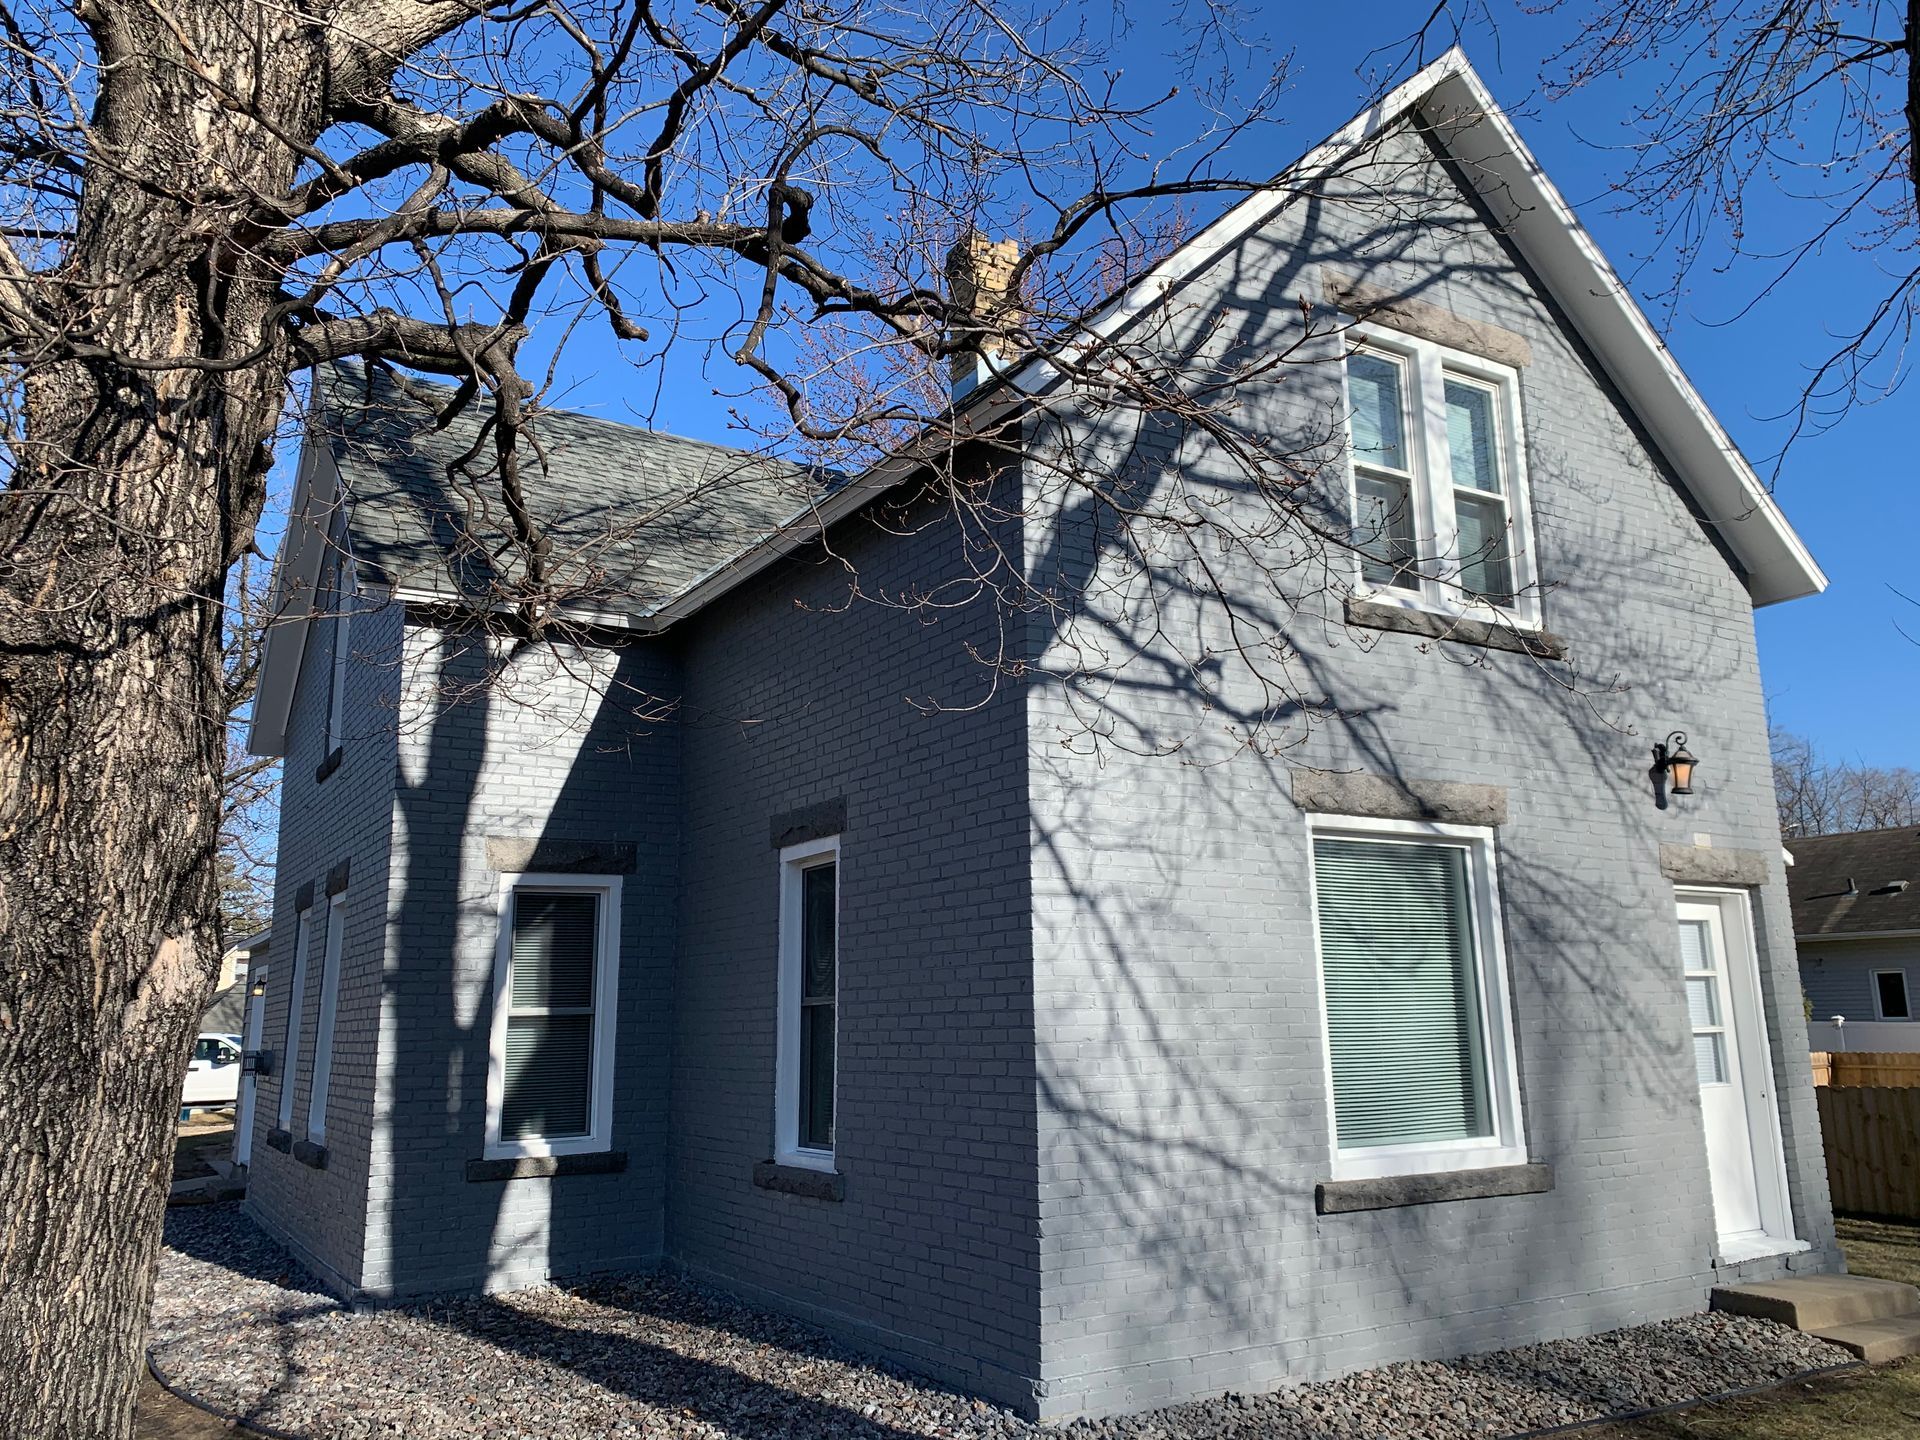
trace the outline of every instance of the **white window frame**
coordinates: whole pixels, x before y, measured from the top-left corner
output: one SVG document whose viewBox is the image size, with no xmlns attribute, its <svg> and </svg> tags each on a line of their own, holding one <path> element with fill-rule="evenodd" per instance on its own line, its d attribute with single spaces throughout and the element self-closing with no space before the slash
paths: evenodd
<svg viewBox="0 0 1920 1440">
<path fill-rule="evenodd" d="M 308 965 L 307 954 L 311 940 L 312 906 L 297 911 L 293 961 L 289 975 L 288 1011 L 277 1101 L 277 1129 L 290 1132 L 293 1116 L 294 1095 L 302 1039 L 304 996 Z"/>
<path fill-rule="evenodd" d="M 1913 1017 L 1912 993 L 1905 969 L 1900 967 L 1889 967 L 1871 970 L 1870 974 L 1875 1020 L 1897 1023 L 1911 1021 Z M 1907 1002 L 1905 1015 L 1891 1016 L 1884 1013 L 1879 982 L 1881 975 L 1898 975 L 1901 979 L 1902 992 Z"/>
<path fill-rule="evenodd" d="M 801 995 L 803 874 L 827 862 L 835 865 L 834 1117 L 836 1137 L 839 1125 L 839 1111 L 841 987 L 840 921 L 844 874 L 841 864 L 841 838 L 838 834 L 781 848 L 779 855 L 778 961 L 774 1157 L 778 1163 L 833 1173 L 836 1163 L 833 1149 L 803 1148 L 799 1141 Z"/>
<path fill-rule="evenodd" d="M 322 760 L 341 747 L 345 737 L 344 717 L 348 664 L 351 639 L 351 622 L 356 596 L 353 564 L 343 549 L 336 564 L 335 581 L 331 587 L 331 644 L 329 686 Z"/>
<path fill-rule="evenodd" d="M 1528 1157 L 1520 1091 L 1509 978 L 1502 931 L 1494 832 L 1491 827 L 1315 814 L 1308 816 L 1309 894 L 1320 1014 L 1328 1141 L 1333 1180 L 1351 1180 L 1496 1168 L 1527 1163 Z M 1324 965 L 1318 909 L 1316 839 L 1342 838 L 1373 842 L 1452 846 L 1467 852 L 1473 940 L 1480 969 L 1480 1022 L 1493 1134 L 1465 1140 L 1340 1149 L 1339 1143 Z"/>
<path fill-rule="evenodd" d="M 331 1063 L 337 1012 L 337 996 L 345 923 L 346 890 L 329 897 L 328 903 L 308 1108 L 307 1137 L 314 1144 L 324 1144 L 326 1110 L 330 1085 Z"/>
<path fill-rule="evenodd" d="M 1519 371 L 1510 366 L 1404 333 L 1363 324 L 1350 332 L 1348 353 L 1371 352 L 1401 364 L 1405 378 L 1402 423 L 1407 453 L 1417 590 L 1367 581 L 1361 553 L 1352 556 L 1353 593 L 1371 603 L 1487 622 L 1518 630 L 1540 630 L 1542 622 L 1526 461 Z M 1494 390 L 1508 526 L 1514 602 L 1506 607 L 1469 596 L 1461 586 L 1457 523 L 1447 430 L 1444 388 L 1448 375 Z M 1347 417 L 1348 498 L 1355 521 L 1361 516 L 1358 467 L 1351 440 L 1352 399 L 1343 358 L 1342 395 Z"/>
<path fill-rule="evenodd" d="M 494 1001 L 490 1032 L 483 1156 L 488 1159 L 560 1156 L 610 1151 L 618 1006 L 619 938 L 622 913 L 620 876 L 530 873 L 502 874 L 497 903 L 498 932 L 493 980 Z M 509 982 L 514 897 L 521 889 L 550 893 L 576 893 L 597 895 L 596 942 L 588 1133 L 579 1136 L 502 1138 L 506 1038 L 511 1005 Z"/>
</svg>

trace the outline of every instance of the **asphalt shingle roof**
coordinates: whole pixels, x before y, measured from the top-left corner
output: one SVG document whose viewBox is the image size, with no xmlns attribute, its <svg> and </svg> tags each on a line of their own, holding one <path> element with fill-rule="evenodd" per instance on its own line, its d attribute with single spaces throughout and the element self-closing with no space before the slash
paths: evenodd
<svg viewBox="0 0 1920 1440">
<path fill-rule="evenodd" d="M 829 487 L 815 472 L 767 457 L 574 412 L 549 411 L 537 419 L 534 451 L 521 459 L 522 485 L 538 528 L 553 541 L 550 563 L 563 603 L 641 616 L 665 604 L 799 515 Z M 330 446 L 351 501 L 348 522 L 356 563 L 391 584 L 453 597 L 481 598 L 506 592 L 525 571 L 482 426 L 490 411 L 472 404 L 443 430 L 432 429 L 433 408 L 452 392 L 410 380 L 404 390 L 385 371 L 341 364 L 322 373 L 314 424 Z"/>
<path fill-rule="evenodd" d="M 1802 937 L 1920 930 L 1920 826 L 1905 827 L 1789 839 L 1785 845 L 1796 863 L 1787 871 L 1796 936 Z"/>
</svg>

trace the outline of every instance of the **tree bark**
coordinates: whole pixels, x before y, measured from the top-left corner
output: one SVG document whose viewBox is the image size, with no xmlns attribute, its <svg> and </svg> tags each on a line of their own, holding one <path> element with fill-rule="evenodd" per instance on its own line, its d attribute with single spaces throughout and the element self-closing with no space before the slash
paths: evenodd
<svg viewBox="0 0 1920 1440">
<path fill-rule="evenodd" d="M 52 287 L 65 333 L 92 336 L 99 354 L 27 367 L 16 471 L 0 517 L 0 1159 L 0 1434 L 20 1440 L 130 1437 L 183 1073 L 218 967 L 216 863 L 224 743 L 220 663 L 223 586 L 229 566 L 251 543 L 289 373 L 282 345 L 234 370 L 216 362 L 257 352 L 277 277 L 221 243 L 221 214 L 243 195 L 283 192 L 296 166 L 283 137 L 317 134 L 323 46 L 313 22 L 289 9 L 239 4 L 88 9 L 103 63 L 92 158 L 69 266 Z"/>
</svg>

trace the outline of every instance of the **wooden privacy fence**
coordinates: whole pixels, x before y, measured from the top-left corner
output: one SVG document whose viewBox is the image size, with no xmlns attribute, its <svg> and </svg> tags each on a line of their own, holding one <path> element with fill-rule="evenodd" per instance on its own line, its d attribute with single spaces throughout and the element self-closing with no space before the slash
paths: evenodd
<svg viewBox="0 0 1920 1440">
<path fill-rule="evenodd" d="M 1838 1210 L 1920 1220 L 1920 1054 L 1877 1052 L 1814 1052 L 1812 1059 L 1833 1206 Z"/>
<path fill-rule="evenodd" d="M 1815 1086 L 1866 1087 L 1920 1087 L 1920 1053 L 1886 1052 L 1811 1052 Z"/>
</svg>

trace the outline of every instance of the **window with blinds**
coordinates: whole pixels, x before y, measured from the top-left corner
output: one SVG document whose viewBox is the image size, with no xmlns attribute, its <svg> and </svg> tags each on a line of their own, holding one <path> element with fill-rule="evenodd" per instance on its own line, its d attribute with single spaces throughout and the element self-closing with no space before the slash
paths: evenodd
<svg viewBox="0 0 1920 1440">
<path fill-rule="evenodd" d="M 1474 854 L 1470 846 L 1321 836 L 1314 841 L 1316 895 L 1337 1142 L 1340 1151 L 1393 1146 L 1438 1146 L 1495 1136 L 1497 1125 L 1482 1016 L 1483 967 L 1474 932 Z"/>
<path fill-rule="evenodd" d="M 520 889 L 513 896 L 499 1128 L 502 1140 L 583 1136 L 591 1130 L 594 1026 L 600 897 L 592 893 L 559 893 Z"/>
</svg>

